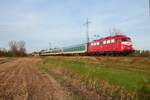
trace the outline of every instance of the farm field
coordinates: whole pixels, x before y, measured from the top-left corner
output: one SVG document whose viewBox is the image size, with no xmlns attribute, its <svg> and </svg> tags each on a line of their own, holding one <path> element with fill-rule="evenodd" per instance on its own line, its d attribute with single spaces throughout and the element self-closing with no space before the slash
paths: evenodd
<svg viewBox="0 0 150 100">
<path fill-rule="evenodd" d="M 52 56 L 50 57 L 36 57 L 14 58 L 0 58 L 0 100 L 149 100 L 150 98 L 150 58 L 144 57 L 93 57 L 83 56 L 85 57 L 79 56 Z"/>
<path fill-rule="evenodd" d="M 14 60 L 8 61 L 4 63 L 0 64 L 0 100 L 66 100 L 70 97 L 67 97 L 67 92 L 65 92 L 57 82 L 51 77 L 49 76 L 48 78 L 46 75 L 42 74 L 38 71 L 35 64 L 41 60 L 38 58 L 15 58 Z M 4 58 L 0 61 L 5 60 L 5 58 Z"/>
<path fill-rule="evenodd" d="M 92 98 L 99 100 L 106 100 L 110 99 L 121 100 L 119 99 L 125 100 L 146 99 L 144 100 L 150 99 L 150 58 L 142 57 L 81 57 L 77 56 L 73 57 L 65 57 L 58 56 L 54 57 L 50 57 L 44 58 L 44 60 L 38 65 L 39 69 L 51 75 L 52 76 L 62 84 L 65 85 L 69 86 L 69 88 L 73 89 L 74 92 L 79 94 L 81 98 L 90 99 L 94 99 Z"/>
</svg>

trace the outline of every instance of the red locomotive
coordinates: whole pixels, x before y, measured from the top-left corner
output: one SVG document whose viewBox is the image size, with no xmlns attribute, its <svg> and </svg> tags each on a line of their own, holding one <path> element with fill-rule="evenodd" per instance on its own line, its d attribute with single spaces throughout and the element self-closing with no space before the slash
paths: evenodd
<svg viewBox="0 0 150 100">
<path fill-rule="evenodd" d="M 133 52 L 133 50 L 134 50 L 132 46 L 131 39 L 128 37 L 124 35 L 118 35 L 120 34 L 113 36 L 111 36 L 107 37 L 96 40 L 93 41 L 88 44 L 88 53 L 102 53 L 106 54 L 107 53 L 122 54 L 127 54 Z"/>
<path fill-rule="evenodd" d="M 114 55 L 123 54 L 128 54 L 134 51 L 133 47 L 132 46 L 131 40 L 128 36 L 122 35 L 118 35 L 120 34 L 113 36 L 111 36 L 107 37 L 98 39 L 88 43 L 84 44 L 77 45 L 69 47 L 62 48 L 52 49 L 45 51 L 40 52 L 40 55 L 68 55 L 73 54 L 71 55 L 76 54 L 83 55 L 98 54 L 96 55 L 102 54 L 106 55 L 107 54 L 116 54 Z"/>
</svg>

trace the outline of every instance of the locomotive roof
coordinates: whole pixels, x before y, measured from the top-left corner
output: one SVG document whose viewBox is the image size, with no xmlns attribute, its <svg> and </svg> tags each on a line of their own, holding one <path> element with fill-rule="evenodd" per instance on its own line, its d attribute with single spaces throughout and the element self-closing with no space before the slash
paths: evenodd
<svg viewBox="0 0 150 100">
<path fill-rule="evenodd" d="M 97 41 L 101 41 L 114 38 L 124 38 L 122 37 L 129 38 L 125 35 L 118 34 L 114 36 L 110 36 L 102 38 L 95 40 L 94 40 L 91 42 Z"/>
</svg>

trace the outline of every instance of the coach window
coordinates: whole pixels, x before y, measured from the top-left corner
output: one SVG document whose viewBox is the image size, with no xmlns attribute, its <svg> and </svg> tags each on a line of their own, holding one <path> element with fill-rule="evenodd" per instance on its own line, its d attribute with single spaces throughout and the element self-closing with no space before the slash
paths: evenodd
<svg viewBox="0 0 150 100">
<path fill-rule="evenodd" d="M 106 44 L 106 41 L 103 41 L 103 44 Z"/>
<path fill-rule="evenodd" d="M 92 43 L 92 46 L 94 46 L 94 43 Z"/>
<path fill-rule="evenodd" d="M 108 44 L 108 40 L 106 40 L 106 44 Z"/>
<path fill-rule="evenodd" d="M 114 39 L 113 40 L 112 38 L 111 43 L 114 43 Z"/>
<path fill-rule="evenodd" d="M 92 46 L 94 46 L 94 43 L 92 43 Z"/>
<path fill-rule="evenodd" d="M 97 42 L 97 45 L 99 45 L 99 42 Z"/>
<path fill-rule="evenodd" d="M 99 42 L 99 44 L 103 44 L 103 42 Z"/>
<path fill-rule="evenodd" d="M 106 44 L 108 44 L 108 40 L 106 40 Z"/>
<path fill-rule="evenodd" d="M 110 40 L 107 40 L 107 44 L 111 43 L 110 42 Z"/>
<path fill-rule="evenodd" d="M 93 45 L 94 47 L 94 43 L 92 43 Z"/>
<path fill-rule="evenodd" d="M 106 40 L 106 44 L 108 44 L 108 40 Z"/>
<path fill-rule="evenodd" d="M 105 44 L 105 41 L 103 41 L 103 44 Z"/>
</svg>

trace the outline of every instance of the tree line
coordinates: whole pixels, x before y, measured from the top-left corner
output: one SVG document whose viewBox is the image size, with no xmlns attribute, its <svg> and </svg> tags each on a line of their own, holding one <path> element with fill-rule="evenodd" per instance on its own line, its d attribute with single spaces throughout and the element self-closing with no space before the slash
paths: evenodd
<svg viewBox="0 0 150 100">
<path fill-rule="evenodd" d="M 6 48 L 0 49 L 0 56 L 13 57 L 22 57 L 28 55 L 26 53 L 25 42 L 23 41 L 10 41 L 8 42 L 9 50 L 4 49 Z"/>
</svg>

